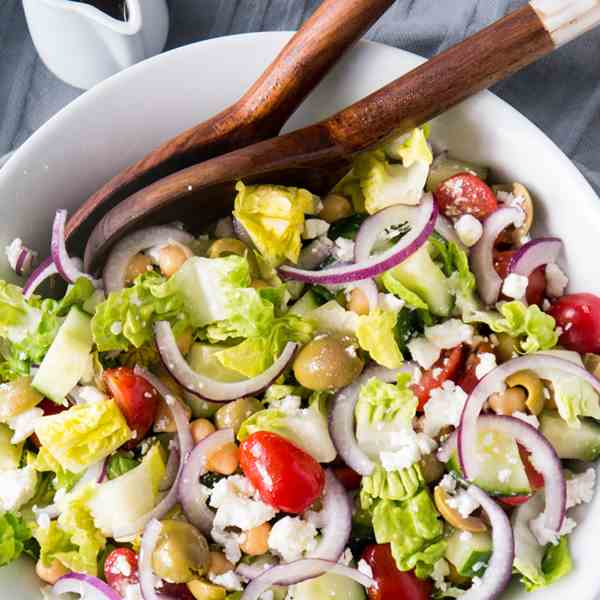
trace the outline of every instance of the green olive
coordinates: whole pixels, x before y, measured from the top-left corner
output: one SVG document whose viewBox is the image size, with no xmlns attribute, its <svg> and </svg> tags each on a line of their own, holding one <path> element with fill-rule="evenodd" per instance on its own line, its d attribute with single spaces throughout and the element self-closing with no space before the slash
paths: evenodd
<svg viewBox="0 0 600 600">
<path fill-rule="evenodd" d="M 518 340 L 505 333 L 497 333 L 498 344 L 495 348 L 495 352 L 498 360 L 501 364 L 512 359 L 518 347 Z"/>
<path fill-rule="evenodd" d="M 0 385 L 0 420 L 5 420 L 9 418 L 25 412 L 34 407 L 42 401 L 43 396 L 33 389 L 30 377 L 20 377 L 12 381 Z"/>
<path fill-rule="evenodd" d="M 236 434 L 240 428 L 243 421 L 253 414 L 257 412 L 263 408 L 260 402 L 256 399 L 252 397 L 244 397 L 229 403 L 219 408 L 215 414 L 215 420 L 216 424 L 219 429 L 233 429 Z"/>
<path fill-rule="evenodd" d="M 303 347 L 294 361 L 293 368 L 295 376 L 299 383 L 309 389 L 317 391 L 337 389 L 348 385 L 359 376 L 362 371 L 364 364 L 356 352 L 356 347 L 350 339 L 331 335 L 324 335 L 314 339 Z"/>
<path fill-rule="evenodd" d="M 439 481 L 444 474 L 445 470 L 444 465 L 437 458 L 435 453 L 430 453 L 430 454 L 423 456 L 420 462 L 421 471 L 426 482 L 429 484 Z"/>
<path fill-rule="evenodd" d="M 204 536 L 193 526 L 187 522 L 175 520 L 163 520 L 158 542 L 153 554 L 152 561 L 154 572 L 160 577 L 174 583 L 186 583 L 206 573 L 208 569 L 210 554 L 208 542 Z"/>
</svg>

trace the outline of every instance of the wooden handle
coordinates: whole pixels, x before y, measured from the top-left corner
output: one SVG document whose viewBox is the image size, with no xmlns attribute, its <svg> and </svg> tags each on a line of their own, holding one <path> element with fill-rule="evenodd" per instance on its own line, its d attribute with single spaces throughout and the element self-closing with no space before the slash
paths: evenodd
<svg viewBox="0 0 600 600">
<path fill-rule="evenodd" d="M 566 43 L 600 24 L 600 0 L 533 0 L 529 3 L 546 28 L 557 47 Z"/>
<path fill-rule="evenodd" d="M 94 223 L 105 213 L 123 199 L 158 180 L 181 169 L 276 135 L 296 109 L 349 47 L 359 39 L 393 2 L 393 0 L 325 0 L 294 36 L 257 81 L 238 102 L 209 120 L 178 135 L 117 175 L 93 195 L 70 219 L 66 233 L 69 238 L 77 229 L 77 243 L 85 239 Z"/>
</svg>

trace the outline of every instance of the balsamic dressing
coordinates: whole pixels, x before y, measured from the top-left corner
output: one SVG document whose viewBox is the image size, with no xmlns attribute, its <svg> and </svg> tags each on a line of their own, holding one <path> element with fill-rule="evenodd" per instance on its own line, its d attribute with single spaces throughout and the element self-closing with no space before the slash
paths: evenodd
<svg viewBox="0 0 600 600">
<path fill-rule="evenodd" d="M 115 19 L 123 21 L 128 21 L 128 9 L 126 0 L 71 0 L 75 2 L 82 2 L 93 6 Z"/>
</svg>

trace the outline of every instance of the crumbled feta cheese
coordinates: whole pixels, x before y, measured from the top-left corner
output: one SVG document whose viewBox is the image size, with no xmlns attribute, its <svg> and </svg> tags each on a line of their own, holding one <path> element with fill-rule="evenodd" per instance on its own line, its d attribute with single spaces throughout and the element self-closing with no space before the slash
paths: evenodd
<svg viewBox="0 0 600 600">
<path fill-rule="evenodd" d="M 509 480 L 511 476 L 511 470 L 509 469 L 500 469 L 498 472 L 498 480 L 502 483 L 507 483 Z"/>
<path fill-rule="evenodd" d="M 333 249 L 333 256 L 340 262 L 352 262 L 354 259 L 354 241 L 343 237 L 338 237 L 335 241 L 335 245 Z"/>
<path fill-rule="evenodd" d="M 474 336 L 474 330 L 472 326 L 464 323 L 458 319 L 450 319 L 440 324 L 425 328 L 425 337 L 436 346 L 441 349 L 450 349 L 455 347 L 464 342 L 468 342 Z"/>
<path fill-rule="evenodd" d="M 456 222 L 454 226 L 457 234 L 460 240 L 465 246 L 470 247 L 474 246 L 480 239 L 483 233 L 483 227 L 480 221 L 476 218 L 469 214 L 463 214 Z"/>
<path fill-rule="evenodd" d="M 453 381 L 445 381 L 440 388 L 433 389 L 430 394 L 430 399 L 425 406 L 424 411 L 423 428 L 423 432 L 430 436 L 434 436 L 438 435 L 442 428 L 449 425 L 457 426 L 463 409 L 468 396 L 460 387 L 455 385 Z"/>
<path fill-rule="evenodd" d="M 299 559 L 303 557 L 305 552 L 309 552 L 315 549 L 317 544 L 317 531 L 313 524 L 299 518 L 286 516 L 274 524 L 268 538 L 268 545 L 271 550 L 283 558 L 284 561 L 291 562 Z"/>
<path fill-rule="evenodd" d="M 378 307 L 383 310 L 392 312 L 397 313 L 403 308 L 405 304 L 404 300 L 397 298 L 394 294 L 388 293 L 378 293 Z"/>
<path fill-rule="evenodd" d="M 455 492 L 457 483 L 456 479 L 450 474 L 445 474 L 439 484 L 441 488 L 445 490 L 447 493 L 452 494 Z"/>
<path fill-rule="evenodd" d="M 481 379 L 490 372 L 497 366 L 496 358 L 495 354 L 486 352 L 478 354 L 479 361 L 475 369 L 475 374 L 477 379 Z"/>
<path fill-rule="evenodd" d="M 441 352 L 440 348 L 435 345 L 426 338 L 424 337 L 418 337 L 409 341 L 407 345 L 412 357 L 422 368 L 427 369 L 431 368 L 434 363 L 439 359 Z"/>
<path fill-rule="evenodd" d="M 394 451 L 384 451 L 380 452 L 379 456 L 382 466 L 387 472 L 391 472 L 403 469 L 411 466 L 421 458 L 421 454 L 415 441 L 414 443 L 405 445 L 402 449 Z"/>
<path fill-rule="evenodd" d="M 566 480 L 566 495 L 567 493 L 566 508 L 568 509 L 583 503 L 587 503 L 591 501 L 593 497 L 596 475 L 594 468 L 589 468 L 583 473 L 575 475 L 570 479 Z"/>
<path fill-rule="evenodd" d="M 10 418 L 6 421 L 8 425 L 13 431 L 13 435 L 11 439 L 11 444 L 17 444 L 28 438 L 33 432 L 38 421 L 44 414 L 42 409 L 35 407 L 20 414 Z"/>
<path fill-rule="evenodd" d="M 216 543 L 223 547 L 225 555 L 228 561 L 235 564 L 241 559 L 241 553 L 240 546 L 241 542 L 240 535 L 233 532 L 227 531 L 221 528 L 213 526 L 211 532 L 211 536 L 215 543 Z"/>
<path fill-rule="evenodd" d="M 505 279 L 502 287 L 502 291 L 505 296 L 518 300 L 523 298 L 526 294 L 529 281 L 527 277 L 513 273 L 510 273 Z"/>
<path fill-rule="evenodd" d="M 529 528 L 540 545 L 544 546 L 548 544 L 558 545 L 560 537 L 564 535 L 567 535 L 573 531 L 576 526 L 576 522 L 572 519 L 567 517 L 564 518 L 562 526 L 558 534 L 553 530 L 545 528 L 545 521 L 546 517 L 545 512 L 543 512 L 529 522 Z"/>
<path fill-rule="evenodd" d="M 323 220 L 314 218 L 315 219 L 306 219 L 304 225 L 304 229 L 302 237 L 307 240 L 311 240 L 326 234 L 328 232 L 330 225 L 328 222 Z"/>
<path fill-rule="evenodd" d="M 294 395 L 288 395 L 281 398 L 273 401 L 269 403 L 270 408 L 275 408 L 289 414 L 296 414 L 300 408 L 301 404 L 301 397 Z"/>
<path fill-rule="evenodd" d="M 547 312 L 551 307 L 552 306 L 550 301 L 546 298 L 545 297 L 542 304 L 542 308 L 544 312 Z"/>
<path fill-rule="evenodd" d="M 373 578 L 373 571 L 371 567 L 364 559 L 360 559 L 357 565 L 357 567 L 358 571 L 370 578 Z"/>
<path fill-rule="evenodd" d="M 220 575 L 209 573 L 208 577 L 211 582 L 224 588 L 230 591 L 240 591 L 243 589 L 241 580 L 239 575 L 232 570 L 227 572 Z"/>
<path fill-rule="evenodd" d="M 445 559 L 441 558 L 435 563 L 434 563 L 431 575 L 432 580 L 434 581 L 435 587 L 442 591 L 446 591 L 448 587 L 448 583 L 445 581 L 445 577 L 450 574 L 450 569 L 448 564 Z"/>
<path fill-rule="evenodd" d="M 448 498 L 447 502 L 448 506 L 458 511 L 463 518 L 467 518 L 474 511 L 480 506 L 479 502 L 469 494 L 468 490 L 458 490 L 454 496 Z"/>
<path fill-rule="evenodd" d="M 472 532 L 466 531 L 462 531 L 459 535 L 459 537 L 460 541 L 465 542 L 469 542 L 473 536 Z"/>
<path fill-rule="evenodd" d="M 346 548 L 343 553 L 338 562 L 346 566 L 348 566 L 352 563 L 353 559 L 354 559 L 353 554 L 350 548 Z"/>
<path fill-rule="evenodd" d="M 416 441 L 421 454 L 422 456 L 427 455 L 433 452 L 438 447 L 438 443 L 433 439 L 424 433 L 420 432 L 416 434 Z"/>
<path fill-rule="evenodd" d="M 6 511 L 13 511 L 17 510 L 24 504 L 30 500 L 34 495 L 37 482 L 37 473 L 31 466 L 27 466 L 19 469 L 0 471 L 0 509 Z"/>
<path fill-rule="evenodd" d="M 104 393 L 94 386 L 81 386 L 72 394 L 76 396 L 77 403 L 94 403 L 106 401 L 108 398 Z"/>
<path fill-rule="evenodd" d="M 476 562 L 473 566 L 472 569 L 475 573 L 484 569 L 487 567 L 487 563 L 482 561 L 478 561 L 480 562 Z"/>
<path fill-rule="evenodd" d="M 111 324 L 110 329 L 111 333 L 116 336 L 121 334 L 123 330 L 123 327 L 121 322 L 120 321 L 116 321 Z"/>
<path fill-rule="evenodd" d="M 560 268 L 559 266 L 554 263 L 550 263 L 546 265 L 545 273 L 546 281 L 546 290 L 549 296 L 554 297 L 559 297 L 563 295 L 567 286 L 569 281 L 568 278 Z"/>
<path fill-rule="evenodd" d="M 128 578 L 131 575 L 132 571 L 131 565 L 125 556 L 119 553 L 116 558 L 111 567 L 111 570 Z"/>
<path fill-rule="evenodd" d="M 534 415 L 525 413 L 520 411 L 515 411 L 511 416 L 519 419 L 529 424 L 535 428 L 538 429 L 540 425 L 538 418 Z"/>
</svg>

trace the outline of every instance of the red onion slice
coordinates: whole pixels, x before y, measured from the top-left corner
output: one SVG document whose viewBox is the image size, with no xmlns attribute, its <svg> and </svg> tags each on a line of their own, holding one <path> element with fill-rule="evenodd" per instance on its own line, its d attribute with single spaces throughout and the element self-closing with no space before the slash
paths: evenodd
<svg viewBox="0 0 600 600">
<path fill-rule="evenodd" d="M 159 491 L 163 492 L 169 490 L 173 485 L 176 479 L 180 464 L 181 456 L 177 442 L 175 442 L 176 446 L 171 449 L 166 467 L 165 475 L 159 486 Z"/>
<path fill-rule="evenodd" d="M 132 258 L 138 253 L 151 247 L 168 244 L 173 242 L 188 245 L 192 243 L 194 239 L 192 235 L 174 226 L 155 226 L 139 230 L 119 241 L 112 249 L 103 270 L 103 278 L 106 292 L 110 293 L 121 289 L 125 286 L 126 272 Z"/>
<path fill-rule="evenodd" d="M 199 442 L 186 458 L 184 464 L 178 484 L 178 498 L 185 514 L 189 521 L 206 535 L 210 534 L 214 518 L 214 513 L 206 504 L 206 499 L 198 479 L 207 472 L 207 464 L 209 456 L 226 444 L 234 442 L 235 437 L 232 429 L 222 429 L 211 434 Z"/>
<path fill-rule="evenodd" d="M 235 399 L 259 393 L 268 387 L 285 369 L 293 357 L 297 344 L 291 342 L 287 343 L 279 358 L 266 370 L 256 377 L 238 382 L 228 383 L 218 381 L 197 373 L 191 368 L 182 355 L 178 347 L 169 322 L 162 321 L 156 323 L 154 328 L 156 344 L 163 364 L 172 377 L 186 390 L 190 393 L 201 398 L 216 402 L 228 402 Z"/>
<path fill-rule="evenodd" d="M 241 562 L 236 566 L 235 571 L 238 574 L 242 577 L 248 580 L 252 580 L 260 576 L 266 571 L 276 565 L 267 562 L 261 563 L 260 561 L 253 564 L 249 564 Z M 275 564 L 279 561 L 274 560 Z"/>
<path fill-rule="evenodd" d="M 377 309 L 379 302 L 378 289 L 373 279 L 367 279 L 366 280 L 360 281 L 354 284 L 352 288 L 357 288 L 362 291 L 367 299 L 369 307 L 369 311 L 373 311 Z"/>
<path fill-rule="evenodd" d="M 115 539 L 123 539 L 135 535 L 140 531 L 153 519 L 160 519 L 176 504 L 178 488 L 177 484 L 182 472 L 185 459 L 193 447 L 193 443 L 187 415 L 180 401 L 174 396 L 170 392 L 160 380 L 143 368 L 136 365 L 134 370 L 135 374 L 143 378 L 151 384 L 164 399 L 171 411 L 177 428 L 178 439 L 181 456 L 185 458 L 180 463 L 175 482 L 165 497 L 152 510 L 126 526 L 113 532 Z"/>
<path fill-rule="evenodd" d="M 367 476 L 371 474 L 375 465 L 358 444 L 355 433 L 354 413 L 361 387 L 371 378 L 375 377 L 389 383 L 395 381 L 400 373 L 414 373 L 415 365 L 411 361 L 398 369 L 388 369 L 384 367 L 374 366 L 369 367 L 350 385 L 338 391 L 334 397 L 329 419 L 329 431 L 336 450 L 347 465 L 362 476 Z"/>
<path fill-rule="evenodd" d="M 561 239 L 553 237 L 544 237 L 532 240 L 523 245 L 512 258 L 509 267 L 509 272 L 526 277 L 529 277 L 533 271 L 539 267 L 547 264 L 556 262 L 563 247 L 563 243 Z"/>
<path fill-rule="evenodd" d="M 122 600 L 120 595 L 114 589 L 98 578 L 86 574 L 71 572 L 61 577 L 51 588 L 53 595 L 60 596 L 63 594 L 72 593 L 78 594 L 80 600 Z"/>
<path fill-rule="evenodd" d="M 366 588 L 373 586 L 375 582 L 369 577 L 357 570 L 334 562 L 318 559 L 304 559 L 273 567 L 251 581 L 243 593 L 240 600 L 258 600 L 262 594 L 271 587 L 276 585 L 287 586 L 311 579 L 330 572 L 350 578 Z"/>
<path fill-rule="evenodd" d="M 23 276 L 30 273 L 34 262 L 38 253 L 25 246 L 22 246 L 19 252 L 14 268 L 15 273 L 19 276 Z"/>
<path fill-rule="evenodd" d="M 359 262 L 349 265 L 334 267 L 315 272 L 286 265 L 279 268 L 279 274 L 284 279 L 291 279 L 307 283 L 320 284 L 340 284 L 372 278 L 392 268 L 409 257 L 425 243 L 433 230 L 438 212 L 437 207 L 431 195 L 426 195 L 419 207 L 412 207 L 418 212 L 412 220 L 413 228 L 390 249 L 377 255 L 369 256 Z M 371 243 L 376 237 L 373 230 L 377 229 L 377 235 L 381 232 L 380 228 L 382 224 L 379 220 L 371 221 L 386 211 L 398 207 L 394 206 L 384 210 L 363 222 L 359 234 L 366 227 L 361 245 L 360 256 L 364 256 L 367 248 L 372 249 Z"/>
<path fill-rule="evenodd" d="M 68 255 L 65 242 L 65 228 L 67 217 L 67 211 L 63 209 L 57 211 L 53 224 L 52 230 L 51 247 L 51 256 L 59 274 L 69 283 L 74 283 L 81 277 L 85 277 L 91 281 L 94 287 L 98 288 L 102 286 L 102 281 L 94 278 L 81 270 L 79 265 Z"/>
<path fill-rule="evenodd" d="M 317 548 L 306 557 L 308 558 L 317 558 L 337 562 L 343 553 L 350 537 L 352 525 L 352 505 L 344 487 L 329 468 L 325 473 L 326 482 L 321 513 L 325 524 L 321 532 L 321 537 Z"/>
<path fill-rule="evenodd" d="M 473 247 L 471 251 L 471 260 L 472 268 L 476 278 L 480 297 L 486 305 L 492 305 L 498 300 L 502 285 L 502 280 L 494 268 L 493 252 L 495 243 L 501 232 L 511 224 L 518 224 L 523 217 L 523 210 L 513 207 L 505 207 L 497 210 L 484 220 L 483 227 L 483 233 L 481 238 Z"/>
<path fill-rule="evenodd" d="M 26 282 L 23 288 L 23 294 L 26 299 L 30 299 L 38 287 L 48 278 L 59 273 L 51 257 L 48 257 L 35 269 Z"/>
<path fill-rule="evenodd" d="M 173 600 L 172 598 L 161 593 L 160 596 L 156 593 L 155 586 L 155 577 L 152 565 L 152 557 L 160 536 L 162 525 L 156 518 L 152 518 L 145 527 L 142 537 L 138 565 L 138 571 L 140 588 L 143 600 Z"/>
<path fill-rule="evenodd" d="M 477 486 L 471 485 L 467 491 L 474 499 L 478 501 L 488 517 L 492 528 L 492 543 L 493 547 L 492 554 L 485 572 L 481 579 L 464 593 L 461 598 L 465 600 L 492 600 L 498 597 L 506 588 L 511 580 L 514 555 L 514 542 L 513 533 L 510 522 L 504 510 Z"/>
<path fill-rule="evenodd" d="M 468 251 L 468 249 L 459 238 L 451 221 L 441 214 L 439 214 L 435 224 L 435 231 L 448 242 L 454 242 L 462 251 Z"/>
</svg>

